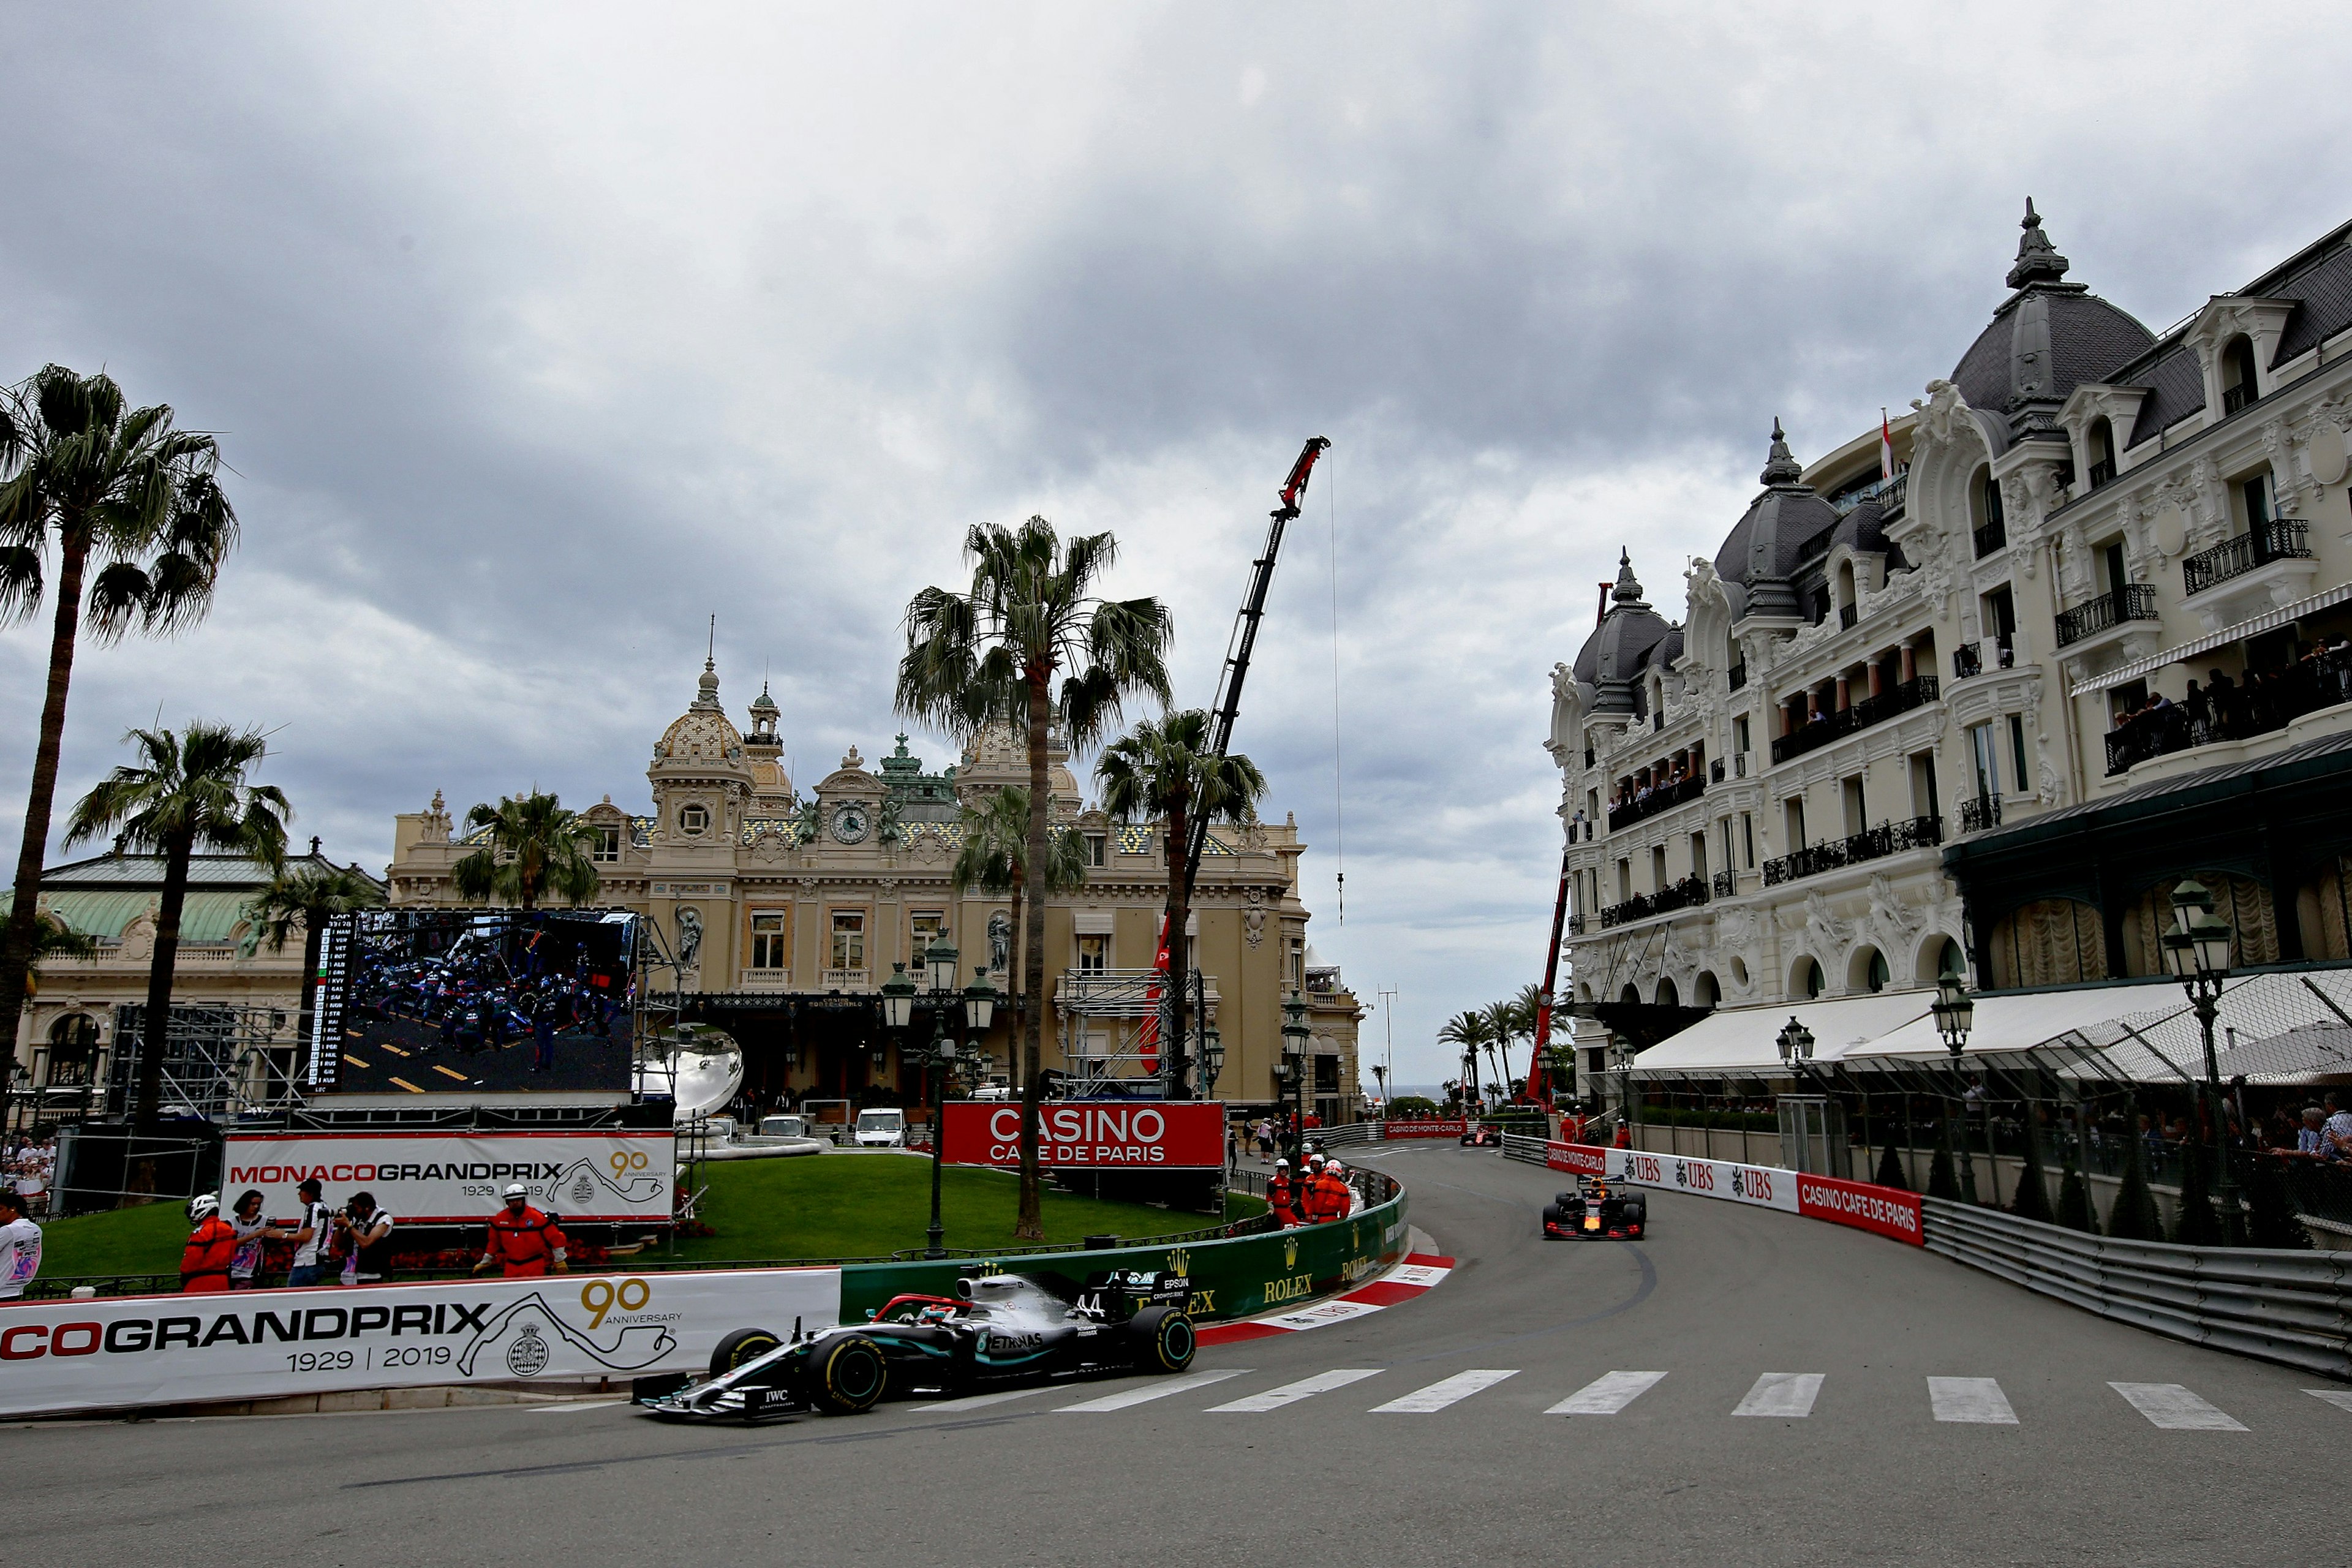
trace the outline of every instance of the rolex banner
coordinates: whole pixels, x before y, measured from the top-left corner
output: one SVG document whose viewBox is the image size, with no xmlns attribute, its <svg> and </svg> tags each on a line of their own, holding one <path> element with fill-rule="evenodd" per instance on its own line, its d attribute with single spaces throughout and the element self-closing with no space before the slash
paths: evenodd
<svg viewBox="0 0 2352 1568">
<path fill-rule="evenodd" d="M 1141 1170 L 1223 1167 L 1225 1158 L 1225 1114 L 1222 1102 L 1101 1101 L 1047 1101 L 1039 1111 L 1040 1162 L 1047 1169 Z M 948 1163 L 1012 1166 L 1019 1164 L 1021 1109 L 1017 1103 L 956 1101 L 943 1106 L 941 1157 Z"/>
<path fill-rule="evenodd" d="M 669 1223 L 673 1205 L 676 1145 L 670 1130 L 611 1130 L 572 1132 L 504 1131 L 492 1133 L 397 1132 L 231 1134 L 225 1139 L 221 1204 L 225 1211 L 249 1187 L 263 1192 L 265 1215 L 288 1218 L 300 1214 L 298 1184 L 313 1176 L 323 1184 L 327 1203 L 339 1208 L 354 1192 L 365 1190 L 400 1225 L 488 1222 L 509 1184 L 525 1186 L 534 1205 L 572 1221 Z"/>
<path fill-rule="evenodd" d="M 738 1328 L 761 1327 L 788 1335 L 798 1321 L 813 1331 L 837 1321 L 843 1289 L 838 1268 L 569 1276 L 387 1286 L 0 1303 L 0 1415 L 167 1404 L 268 1399 L 306 1394 L 432 1384 L 631 1378 L 658 1373 L 704 1369 L 719 1337 Z"/>
</svg>

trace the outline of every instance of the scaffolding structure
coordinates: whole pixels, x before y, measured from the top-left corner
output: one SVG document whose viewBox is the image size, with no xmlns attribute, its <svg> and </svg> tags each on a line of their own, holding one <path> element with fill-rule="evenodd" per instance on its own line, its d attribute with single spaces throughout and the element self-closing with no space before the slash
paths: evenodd
<svg viewBox="0 0 2352 1568">
<path fill-rule="evenodd" d="M 1145 1085 L 1163 1085 L 1169 1016 L 1172 1009 L 1164 975 L 1157 969 L 1065 971 L 1055 995 L 1059 1040 L 1068 1069 L 1067 1092 L 1072 1099 L 1133 1091 Z M 1183 1055 L 1196 1075 L 1200 1068 L 1200 1031 L 1213 1024 L 1219 994 L 1197 969 L 1191 972 L 1188 985 L 1195 1005 L 1186 1011 L 1192 1045 Z"/>
<path fill-rule="evenodd" d="M 173 1004 L 166 1016 L 160 1110 L 166 1118 L 192 1112 L 212 1121 L 233 1120 L 245 1112 L 285 1112 L 301 1104 L 299 1080 L 300 1045 L 282 1008 Z M 140 1058 L 144 1050 L 145 1005 L 126 1003 L 116 1007 L 115 1048 L 107 1066 L 103 1114 L 128 1118 L 136 1109 Z"/>
</svg>

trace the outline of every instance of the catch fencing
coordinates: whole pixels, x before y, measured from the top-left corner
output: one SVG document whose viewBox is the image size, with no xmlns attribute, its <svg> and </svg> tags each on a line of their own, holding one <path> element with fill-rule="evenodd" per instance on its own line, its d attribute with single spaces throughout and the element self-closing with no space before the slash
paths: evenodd
<svg viewBox="0 0 2352 1568">
<path fill-rule="evenodd" d="M 2210 1248 L 2104 1237 L 1950 1200 L 1926 1198 L 1926 1248 L 2089 1311 L 2173 1338 L 2352 1380 L 2352 1253 Z"/>
</svg>

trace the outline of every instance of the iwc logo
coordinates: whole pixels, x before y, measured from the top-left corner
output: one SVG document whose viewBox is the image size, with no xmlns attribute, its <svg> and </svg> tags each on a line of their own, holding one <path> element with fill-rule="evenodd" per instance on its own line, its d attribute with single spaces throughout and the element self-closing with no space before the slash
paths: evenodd
<svg viewBox="0 0 2352 1568">
<path fill-rule="evenodd" d="M 509 1371 L 519 1377 L 534 1377 L 545 1370 L 550 1359 L 549 1346 L 541 1335 L 537 1322 L 526 1321 L 521 1327 L 519 1336 L 509 1344 L 505 1352 L 505 1362 Z"/>
</svg>

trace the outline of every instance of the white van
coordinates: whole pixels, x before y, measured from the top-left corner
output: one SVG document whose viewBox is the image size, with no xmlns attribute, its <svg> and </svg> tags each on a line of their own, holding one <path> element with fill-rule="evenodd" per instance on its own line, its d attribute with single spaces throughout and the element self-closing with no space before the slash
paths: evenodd
<svg viewBox="0 0 2352 1568">
<path fill-rule="evenodd" d="M 803 1139 L 810 1136 L 803 1116 L 789 1114 L 776 1114 L 763 1117 L 759 1123 L 759 1136 L 775 1138 Z"/>
<path fill-rule="evenodd" d="M 863 1110 L 858 1116 L 853 1135 L 858 1147 L 899 1147 L 904 1145 L 907 1128 L 904 1111 L 895 1107 Z"/>
</svg>

